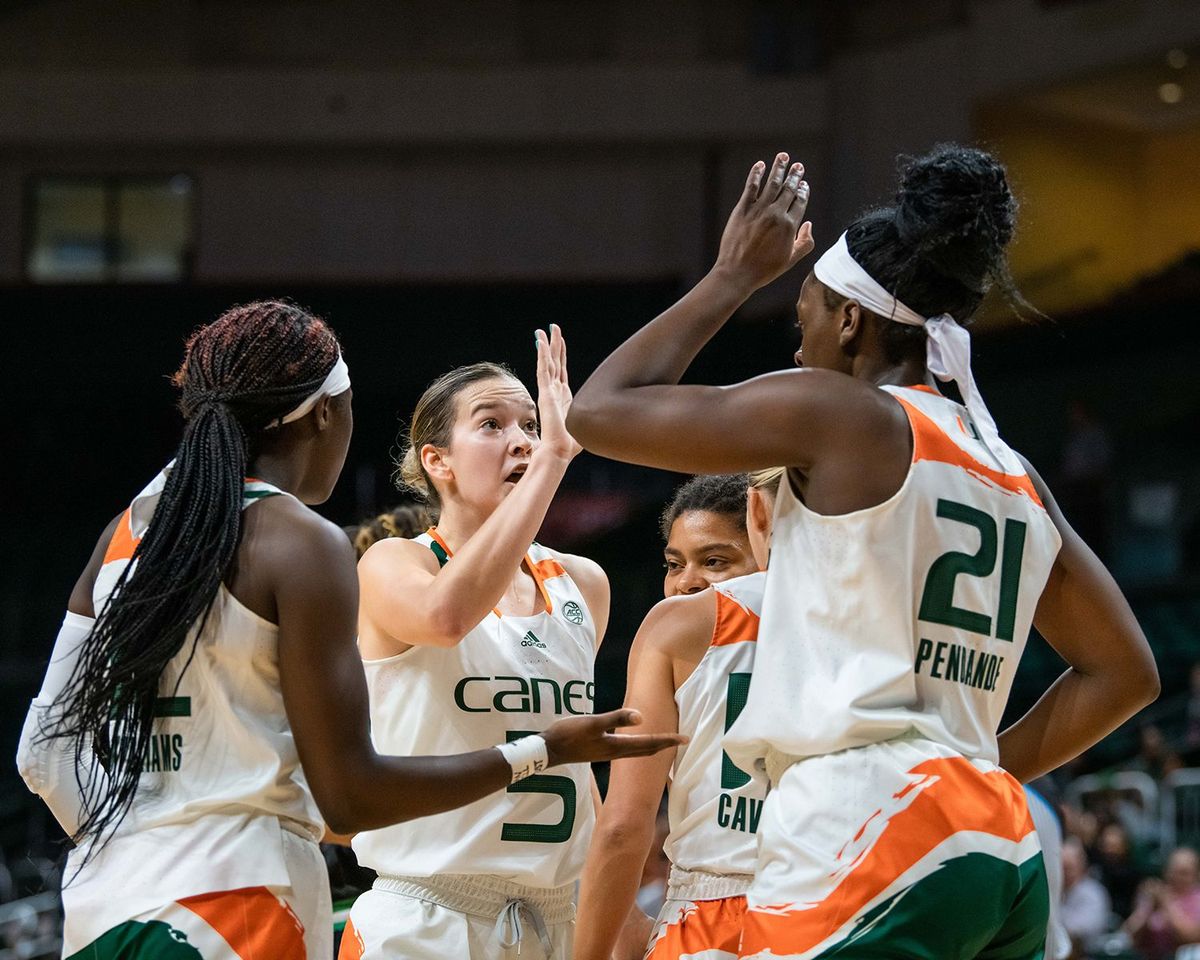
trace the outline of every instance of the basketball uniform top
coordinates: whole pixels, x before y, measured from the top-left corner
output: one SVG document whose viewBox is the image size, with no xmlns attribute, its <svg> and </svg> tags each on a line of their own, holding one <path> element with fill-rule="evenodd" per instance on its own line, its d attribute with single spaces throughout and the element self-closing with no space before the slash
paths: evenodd
<svg viewBox="0 0 1200 960">
<path fill-rule="evenodd" d="M 760 572 L 718 583 L 712 587 L 717 610 L 710 647 L 675 694 L 679 720 L 678 731 L 691 739 L 678 749 L 672 771 L 668 806 L 670 831 L 663 848 L 674 866 L 685 870 L 728 875 L 753 875 L 757 856 L 756 829 L 768 785 L 762 776 L 753 777 L 734 765 L 722 750 L 721 738 L 745 703 L 753 668 L 766 575 Z"/>
<path fill-rule="evenodd" d="M 323 832 L 323 822 L 304 775 L 286 713 L 279 679 L 277 626 L 246 608 L 222 583 L 203 622 L 194 625 L 182 647 L 162 673 L 152 733 L 133 806 L 100 853 L 80 867 L 86 844 L 70 854 L 64 900 L 69 910 L 102 911 L 110 907 L 120 913 L 197 894 L 250 886 L 289 884 L 281 828 L 317 840 Z M 92 590 L 94 611 L 102 611 L 149 524 L 170 470 L 169 466 L 142 491 L 119 520 Z M 262 481 L 246 479 L 243 490 L 243 510 L 266 497 L 288 494 Z"/>
<path fill-rule="evenodd" d="M 771 765 L 909 735 L 940 743 L 969 758 L 998 761 L 996 732 L 1037 604 L 1062 541 L 1012 448 L 991 451 L 980 442 L 965 408 L 927 387 L 887 387 L 908 415 L 913 437 L 912 461 L 902 487 L 884 503 L 845 515 L 823 516 L 808 509 L 784 481 L 777 498 L 760 639 L 747 705 L 725 739 L 725 750 L 747 770 L 761 757 Z"/>
<path fill-rule="evenodd" d="M 543 597 L 545 610 L 532 616 L 511 616 L 492 611 L 453 648 L 414 646 L 394 657 L 364 661 L 370 701 L 372 739 L 380 753 L 404 755 L 443 755 L 485 749 L 544 729 L 558 717 L 593 713 L 596 627 L 582 594 L 552 551 L 534 542 L 525 561 Z M 360 863 L 389 876 L 428 877 L 444 874 L 490 875 L 532 887 L 555 888 L 575 881 L 581 873 L 595 818 L 590 765 L 580 763 L 559 766 L 550 774 L 532 776 L 459 809 L 355 835 L 352 845 Z M 454 562 L 435 530 L 413 539 L 431 548 L 441 563 Z"/>
</svg>

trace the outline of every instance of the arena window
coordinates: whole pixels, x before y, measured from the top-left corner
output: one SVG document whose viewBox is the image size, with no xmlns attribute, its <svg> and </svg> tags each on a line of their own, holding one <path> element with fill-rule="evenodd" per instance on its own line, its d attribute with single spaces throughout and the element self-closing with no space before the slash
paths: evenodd
<svg viewBox="0 0 1200 960">
<path fill-rule="evenodd" d="M 81 176 L 47 175 L 31 177 L 27 188 L 25 248 L 24 264 L 27 279 L 35 283 L 155 283 L 184 281 L 190 276 L 193 247 L 195 180 L 187 174 L 153 176 Z"/>
</svg>

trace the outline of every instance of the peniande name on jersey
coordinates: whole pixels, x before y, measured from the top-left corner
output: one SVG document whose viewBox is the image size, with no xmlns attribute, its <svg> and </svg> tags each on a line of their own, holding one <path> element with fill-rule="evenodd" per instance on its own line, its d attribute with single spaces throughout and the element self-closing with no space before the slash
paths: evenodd
<svg viewBox="0 0 1200 960">
<path fill-rule="evenodd" d="M 923 637 L 919 642 L 913 673 L 920 675 L 923 669 L 933 678 L 955 682 L 989 692 L 994 691 L 1005 657 L 946 641 L 934 642 Z"/>
</svg>

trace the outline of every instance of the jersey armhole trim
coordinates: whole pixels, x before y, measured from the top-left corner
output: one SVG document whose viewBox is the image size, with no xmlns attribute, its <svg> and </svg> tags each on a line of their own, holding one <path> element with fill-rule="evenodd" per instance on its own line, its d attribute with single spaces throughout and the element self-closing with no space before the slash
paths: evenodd
<svg viewBox="0 0 1200 960">
<path fill-rule="evenodd" d="M 742 605 L 734 598 L 714 588 L 716 603 L 716 613 L 713 634 L 710 647 L 725 646 L 743 642 L 756 642 L 758 635 L 760 618 Z"/>
</svg>

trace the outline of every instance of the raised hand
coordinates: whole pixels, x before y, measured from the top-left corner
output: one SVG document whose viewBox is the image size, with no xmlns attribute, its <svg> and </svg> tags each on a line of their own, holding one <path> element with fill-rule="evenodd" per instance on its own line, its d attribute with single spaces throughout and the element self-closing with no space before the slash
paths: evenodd
<svg viewBox="0 0 1200 960">
<path fill-rule="evenodd" d="M 687 737 L 677 734 L 619 734 L 612 732 L 619 727 L 635 726 L 643 721 L 640 712 L 630 709 L 622 709 L 602 714 L 563 718 L 550 725 L 541 735 L 546 743 L 550 765 L 580 762 L 598 762 L 628 757 L 645 756 L 686 743 Z"/>
<path fill-rule="evenodd" d="M 551 324 L 549 337 L 543 330 L 534 331 L 538 351 L 537 374 L 538 396 L 537 400 L 541 431 L 541 446 L 568 460 L 573 458 L 583 450 L 567 430 L 565 420 L 572 401 L 572 395 L 568 380 L 565 341 L 557 324 Z"/>
<path fill-rule="evenodd" d="M 765 164 L 760 160 L 751 169 L 742 195 L 730 216 L 722 236 L 716 268 L 730 273 L 753 290 L 764 286 L 788 270 L 814 248 L 811 222 L 804 220 L 809 194 L 808 183 L 803 180 L 804 166 L 798 162 L 790 164 L 787 153 L 779 153 L 764 184 Z"/>
</svg>

